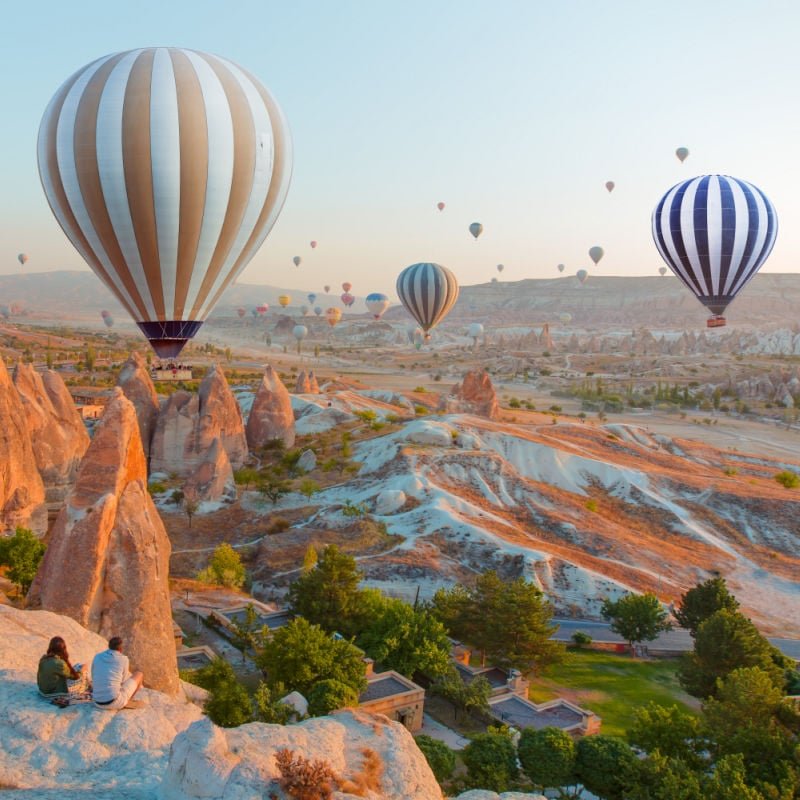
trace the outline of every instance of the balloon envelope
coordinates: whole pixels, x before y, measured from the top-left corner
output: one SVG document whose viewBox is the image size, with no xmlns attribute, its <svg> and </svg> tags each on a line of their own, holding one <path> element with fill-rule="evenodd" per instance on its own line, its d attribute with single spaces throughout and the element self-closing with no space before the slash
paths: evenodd
<svg viewBox="0 0 800 800">
<path fill-rule="evenodd" d="M 557 267 L 558 271 L 561 273 L 564 271 L 565 267 L 566 266 L 562 263 L 563 264 L 558 264 Z"/>
<path fill-rule="evenodd" d="M 390 304 L 390 300 L 385 294 L 379 293 L 371 293 L 366 298 L 365 302 L 368 309 L 375 319 L 379 319 L 388 308 Z"/>
<path fill-rule="evenodd" d="M 302 262 L 302 258 L 299 256 L 294 256 L 292 260 L 295 266 L 299 266 Z"/>
<path fill-rule="evenodd" d="M 667 274 L 667 268 L 662 266 L 663 267 L 660 267 L 658 271 L 659 273 L 662 277 Z"/>
<path fill-rule="evenodd" d="M 438 210 L 441 211 L 445 208 L 445 203 L 443 202 L 438 202 L 437 205 Z"/>
<path fill-rule="evenodd" d="M 314 293 L 308 293 L 307 298 L 310 304 L 313 305 L 316 299 L 317 295 Z"/>
<path fill-rule="evenodd" d="M 301 341 L 306 337 L 308 333 L 308 329 L 303 325 L 295 325 L 293 329 L 292 334 L 296 340 Z"/>
<path fill-rule="evenodd" d="M 476 339 L 481 336 L 484 332 L 484 326 L 480 323 L 475 322 L 471 324 L 468 329 L 468 334 L 471 338 Z"/>
<path fill-rule="evenodd" d="M 559 314 L 559 320 L 564 324 L 568 324 L 572 319 L 572 315 L 567 312 L 563 312 Z"/>
<path fill-rule="evenodd" d="M 76 249 L 133 318 L 160 357 L 174 357 L 196 333 L 224 291 L 246 267 L 277 220 L 287 192 L 291 173 L 291 141 L 284 116 L 267 89 L 245 70 L 220 57 L 181 48 L 145 48 L 105 56 L 78 70 L 54 95 L 40 124 L 37 156 L 42 185 L 54 215 Z"/>
<path fill-rule="evenodd" d="M 656 246 L 667 265 L 676 275 L 714 315 L 722 315 L 727 306 L 754 276 L 770 254 L 777 235 L 777 217 L 774 207 L 761 190 L 746 181 L 724 175 L 703 175 L 680 183 L 670 189 L 659 202 L 652 215 L 652 232 Z"/>
<path fill-rule="evenodd" d="M 341 320 L 342 314 L 341 310 L 337 308 L 333 307 L 329 307 L 325 312 L 326 319 L 330 327 L 334 327 Z"/>
<path fill-rule="evenodd" d="M 499 273 L 502 273 L 504 269 L 504 265 L 502 264 L 498 264 L 496 268 Z"/>
<path fill-rule="evenodd" d="M 341 302 L 347 307 L 352 306 L 355 300 L 353 296 L 347 292 L 344 292 L 340 298 Z"/>
<path fill-rule="evenodd" d="M 459 289 L 455 275 L 447 268 L 434 263 L 419 263 L 410 266 L 403 270 L 398 277 L 396 285 L 397 292 L 403 305 L 419 324 L 426 334 L 448 314 L 458 299 Z"/>
<path fill-rule="evenodd" d="M 478 222 L 474 222 L 469 225 L 469 231 L 476 240 L 482 233 L 483 231 L 483 225 Z"/>
<path fill-rule="evenodd" d="M 300 311 L 302 316 L 304 316 L 308 313 L 309 309 L 309 307 L 305 304 L 300 306 Z"/>
<path fill-rule="evenodd" d="M 349 292 L 353 285 L 349 282 L 345 282 L 343 283 L 342 284 L 342 289 L 345 293 Z"/>
<path fill-rule="evenodd" d="M 323 310 L 321 306 L 318 306 L 314 307 L 314 312 L 316 316 L 320 316 L 323 312 Z"/>
<path fill-rule="evenodd" d="M 678 147 L 675 152 L 676 157 L 683 163 L 689 155 L 689 149 L 685 147 Z"/>
<path fill-rule="evenodd" d="M 114 323 L 113 317 L 109 315 L 105 317 L 104 316 L 103 320 L 106 326 L 106 327 L 110 328 L 113 327 Z"/>
<path fill-rule="evenodd" d="M 313 250 L 314 249 L 316 248 L 318 243 L 317 242 L 316 240 L 312 240 L 311 242 L 310 240 L 310 246 Z"/>
<path fill-rule="evenodd" d="M 29 256 L 28 255 L 24 253 L 20 253 L 17 257 L 19 262 L 23 265 L 29 260 Z"/>
<path fill-rule="evenodd" d="M 281 295 L 278 299 L 279 304 L 284 308 L 288 306 L 291 302 L 291 296 L 287 295 Z"/>
<path fill-rule="evenodd" d="M 605 183 L 605 187 L 609 193 L 611 193 L 615 187 L 615 182 L 613 181 L 608 181 Z"/>
<path fill-rule="evenodd" d="M 604 251 L 602 247 L 598 246 L 593 246 L 588 252 L 591 259 L 595 265 L 602 259 L 604 255 Z"/>
<path fill-rule="evenodd" d="M 236 312 L 240 319 L 244 317 L 246 313 L 246 309 L 242 307 L 238 307 L 240 308 L 237 308 Z"/>
<path fill-rule="evenodd" d="M 270 306 L 266 303 L 262 303 L 256 307 L 257 313 L 261 316 L 265 315 L 268 311 Z"/>
<path fill-rule="evenodd" d="M 330 292 L 331 287 L 330 285 L 326 285 L 323 287 L 326 294 Z"/>
<path fill-rule="evenodd" d="M 585 282 L 588 277 L 588 272 L 584 269 L 580 269 L 575 273 L 578 279 L 581 284 L 585 283 Z"/>
</svg>

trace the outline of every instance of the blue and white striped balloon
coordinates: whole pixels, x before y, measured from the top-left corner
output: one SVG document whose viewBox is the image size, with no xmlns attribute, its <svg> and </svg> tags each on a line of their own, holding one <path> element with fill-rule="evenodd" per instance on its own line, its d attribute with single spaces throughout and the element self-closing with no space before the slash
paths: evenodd
<svg viewBox="0 0 800 800">
<path fill-rule="evenodd" d="M 725 309 L 765 262 L 773 247 L 777 233 L 777 217 L 774 207 L 762 191 L 752 184 L 729 176 L 703 175 L 677 184 L 662 197 L 652 214 L 652 231 L 655 243 L 662 257 L 674 273 L 714 315 L 722 315 Z"/>
<path fill-rule="evenodd" d="M 456 303 L 459 291 L 458 283 L 453 273 L 445 267 L 434 263 L 418 263 L 408 267 L 401 272 L 397 280 L 396 289 L 402 303 L 418 323 L 428 338 L 428 332 L 444 318 Z"/>
</svg>

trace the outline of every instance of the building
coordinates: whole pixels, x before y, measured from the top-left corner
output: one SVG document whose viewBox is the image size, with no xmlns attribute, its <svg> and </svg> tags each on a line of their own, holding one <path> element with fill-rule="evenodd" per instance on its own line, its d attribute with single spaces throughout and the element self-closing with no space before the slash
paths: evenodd
<svg viewBox="0 0 800 800">
<path fill-rule="evenodd" d="M 194 378 L 191 367 L 179 364 L 164 364 L 152 367 L 150 373 L 151 379 L 155 382 L 167 382 L 190 381 Z"/>
<path fill-rule="evenodd" d="M 365 658 L 367 687 L 359 698 L 359 708 L 368 712 L 382 714 L 393 720 L 401 723 L 412 733 L 418 732 L 423 726 L 424 699 L 425 695 L 424 689 L 402 675 L 392 670 L 374 674 L 372 659 Z"/>
</svg>

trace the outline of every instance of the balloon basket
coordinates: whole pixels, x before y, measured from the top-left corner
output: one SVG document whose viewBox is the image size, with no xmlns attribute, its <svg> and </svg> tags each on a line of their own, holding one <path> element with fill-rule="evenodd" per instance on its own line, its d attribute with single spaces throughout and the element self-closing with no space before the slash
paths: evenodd
<svg viewBox="0 0 800 800">
<path fill-rule="evenodd" d="M 726 317 L 719 315 L 713 315 L 707 320 L 706 324 L 708 328 L 713 328 L 722 327 L 726 326 Z"/>
</svg>

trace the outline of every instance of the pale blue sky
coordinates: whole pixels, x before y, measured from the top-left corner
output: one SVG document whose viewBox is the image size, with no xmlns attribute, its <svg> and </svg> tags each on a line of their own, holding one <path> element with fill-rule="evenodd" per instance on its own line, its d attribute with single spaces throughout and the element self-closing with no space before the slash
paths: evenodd
<svg viewBox="0 0 800 800">
<path fill-rule="evenodd" d="M 104 53 L 151 45 L 176 45 L 219 53 L 247 67 L 270 88 L 288 117 L 295 146 L 294 178 L 281 219 L 240 280 L 313 290 L 351 280 L 357 293 L 393 291 L 397 272 L 414 261 L 434 260 L 451 267 L 464 285 L 488 280 L 504 262 L 503 280 L 557 276 L 556 263 L 565 262 L 568 274 L 591 265 L 586 251 L 596 243 L 606 249 L 597 274 L 654 274 L 662 262 L 651 241 L 649 216 L 660 195 L 680 179 L 706 172 L 722 172 L 751 181 L 764 190 L 777 209 L 781 230 L 765 271 L 795 271 L 800 242 L 798 186 L 800 182 L 798 90 L 800 3 L 681 0 L 668 2 L 409 0 L 349 0 L 97 2 L 17 3 L 4 9 L 4 45 L 0 53 L 0 102 L 6 113 L 0 136 L 2 187 L 0 194 L 0 273 L 15 272 L 17 251 L 29 252 L 28 271 L 84 267 L 47 208 L 35 166 L 35 141 L 40 117 L 53 92 L 74 70 Z M 485 225 L 484 235 L 476 243 L 466 229 L 475 219 Z M 673 153 L 682 144 L 692 151 L 682 166 Z M 618 184 L 610 196 L 603 186 L 609 178 Z M 299 270 L 290 261 L 297 253 L 304 258 Z M 443 214 L 434 209 L 439 200 L 448 204 Z"/>
</svg>

